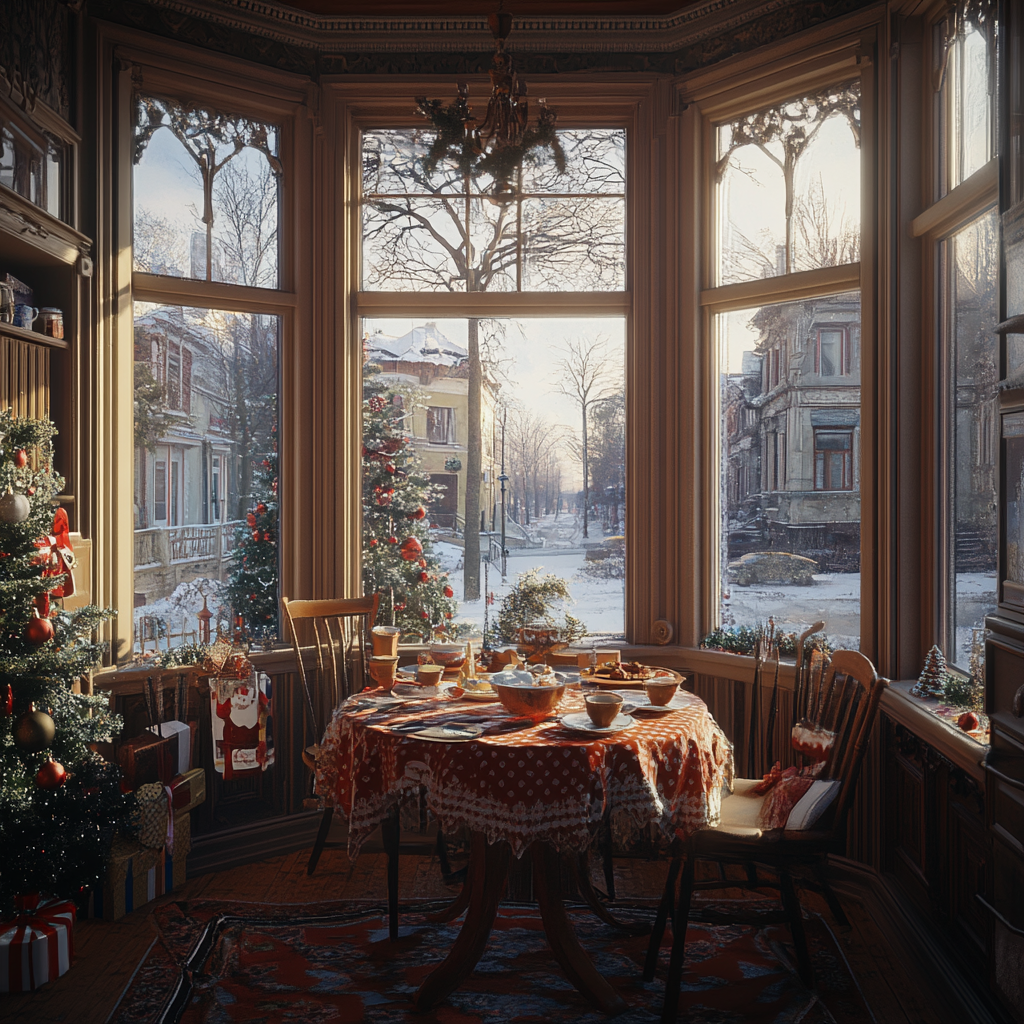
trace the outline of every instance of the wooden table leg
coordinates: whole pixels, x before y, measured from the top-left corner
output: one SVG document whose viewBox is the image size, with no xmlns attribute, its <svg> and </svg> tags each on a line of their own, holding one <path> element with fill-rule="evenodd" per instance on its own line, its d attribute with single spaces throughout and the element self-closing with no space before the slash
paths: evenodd
<svg viewBox="0 0 1024 1024">
<path fill-rule="evenodd" d="M 570 861 L 574 871 L 574 877 L 581 896 L 596 916 L 602 921 L 619 930 L 635 935 L 645 935 L 651 932 L 651 925 L 647 923 L 626 923 L 616 918 L 601 901 L 593 885 L 590 872 L 590 863 L 587 854 L 583 853 Z"/>
<path fill-rule="evenodd" d="M 387 855 L 387 880 L 389 937 L 392 942 L 398 938 L 398 894 L 400 835 L 400 810 L 396 804 L 381 822 L 382 841 Z"/>
<path fill-rule="evenodd" d="M 415 1008 L 420 1011 L 432 1009 L 450 995 L 472 972 L 485 949 L 507 881 L 510 848 L 504 841 L 489 846 L 482 834 L 474 833 L 472 840 L 470 874 L 472 881 L 467 915 L 448 956 L 423 982 L 414 999 Z"/>
<path fill-rule="evenodd" d="M 604 1013 L 614 1015 L 623 1012 L 629 1008 L 627 1003 L 598 971 L 580 944 L 568 919 L 559 887 L 560 855 L 549 843 L 535 842 L 532 847 L 534 891 L 538 902 L 547 940 L 559 964 L 576 989 L 595 1004 Z"/>
<path fill-rule="evenodd" d="M 481 847 L 478 856 L 474 857 L 471 852 L 469 864 L 464 870 L 462 887 L 459 893 L 448 906 L 439 911 L 424 915 L 427 921 L 433 923 L 442 923 L 454 920 L 462 914 L 469 907 L 472 891 L 474 873 L 483 870 L 483 851 Z"/>
</svg>

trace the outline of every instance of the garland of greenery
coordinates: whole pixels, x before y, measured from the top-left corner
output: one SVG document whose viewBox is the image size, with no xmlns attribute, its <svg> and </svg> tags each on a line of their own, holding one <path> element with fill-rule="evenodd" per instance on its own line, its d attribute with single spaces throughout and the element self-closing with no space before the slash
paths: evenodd
<svg viewBox="0 0 1024 1024">
<path fill-rule="evenodd" d="M 737 626 L 735 627 L 720 627 L 708 633 L 700 642 L 700 648 L 719 650 L 742 655 L 753 655 L 758 642 L 766 635 L 767 626 Z M 794 632 L 788 633 L 776 627 L 774 640 L 780 654 L 784 656 L 795 656 L 799 634 Z M 817 649 L 827 656 L 833 651 L 824 634 L 818 633 L 810 635 L 805 642 L 805 651 Z"/>
</svg>

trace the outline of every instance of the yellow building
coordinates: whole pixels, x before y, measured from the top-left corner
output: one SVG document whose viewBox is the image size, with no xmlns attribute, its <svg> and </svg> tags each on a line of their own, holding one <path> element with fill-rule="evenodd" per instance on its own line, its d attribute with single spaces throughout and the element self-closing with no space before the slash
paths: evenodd
<svg viewBox="0 0 1024 1024">
<path fill-rule="evenodd" d="M 378 332 L 368 338 L 366 345 L 368 360 L 380 366 L 383 374 L 420 389 L 405 421 L 422 460 L 422 466 L 432 483 L 445 488 L 444 494 L 429 511 L 431 523 L 445 529 L 463 529 L 465 522 L 465 506 L 469 436 L 468 352 L 441 333 L 435 323 L 429 322 L 397 338 Z M 500 441 L 495 432 L 498 385 L 484 376 L 480 418 L 482 457 L 480 488 L 481 529 L 493 529 L 496 503 L 499 499 Z"/>
</svg>

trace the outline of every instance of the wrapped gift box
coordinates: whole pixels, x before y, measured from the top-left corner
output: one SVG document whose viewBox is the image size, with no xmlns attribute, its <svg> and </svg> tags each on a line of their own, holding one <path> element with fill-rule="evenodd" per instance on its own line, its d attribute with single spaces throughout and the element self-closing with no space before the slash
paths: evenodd
<svg viewBox="0 0 1024 1024">
<path fill-rule="evenodd" d="M 190 811 L 204 802 L 206 793 L 205 772 L 204 768 L 195 768 L 175 777 L 170 784 L 172 795 L 171 801 L 174 812 L 178 813 Z"/>
<path fill-rule="evenodd" d="M 127 784 L 133 789 L 147 783 L 160 782 L 166 785 L 178 774 L 179 756 L 178 752 L 179 734 L 161 737 L 147 731 L 122 743 L 118 752 L 118 758 Z"/>
<path fill-rule="evenodd" d="M 192 732 L 189 725 L 183 722 L 174 720 L 150 726 L 147 731 L 156 735 L 160 738 L 168 738 L 175 737 L 177 741 L 177 756 L 174 766 L 174 775 L 181 775 L 187 773 L 191 766 L 191 750 Z"/>
<path fill-rule="evenodd" d="M 76 915 L 74 903 L 53 899 L 41 900 L 38 894 L 16 897 L 16 917 L 12 920 L 0 922 L 0 992 L 9 993 L 31 991 L 65 973 L 71 965 L 73 958 L 73 929 Z"/>
<path fill-rule="evenodd" d="M 189 811 L 174 813 L 173 822 L 173 836 L 168 848 L 150 849 L 136 841 L 114 840 L 103 889 L 92 894 L 85 916 L 100 917 L 110 921 L 117 920 L 150 901 L 182 885 L 186 877 L 186 860 L 191 848 L 191 825 Z"/>
</svg>

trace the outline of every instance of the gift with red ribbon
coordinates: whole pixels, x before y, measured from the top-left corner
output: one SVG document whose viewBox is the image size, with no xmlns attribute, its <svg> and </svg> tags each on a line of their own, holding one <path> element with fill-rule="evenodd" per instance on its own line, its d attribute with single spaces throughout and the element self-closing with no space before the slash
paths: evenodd
<svg viewBox="0 0 1024 1024">
<path fill-rule="evenodd" d="M 65 973 L 70 968 L 73 958 L 73 930 L 76 914 L 73 902 L 55 899 L 42 899 L 38 893 L 15 897 L 15 919 L 0 922 L 0 992 L 10 993 L 31 991 Z"/>
</svg>

